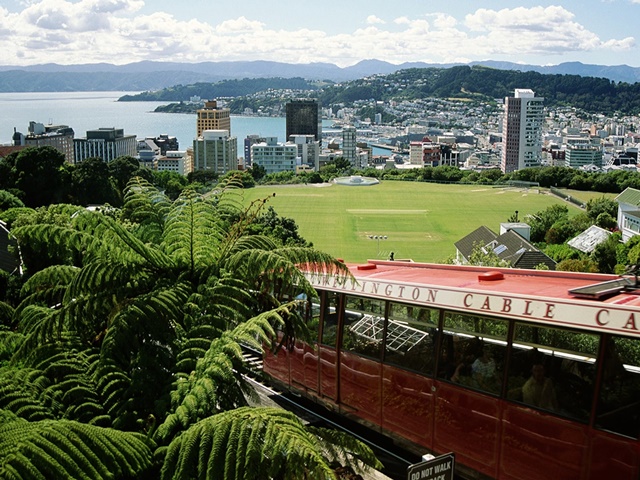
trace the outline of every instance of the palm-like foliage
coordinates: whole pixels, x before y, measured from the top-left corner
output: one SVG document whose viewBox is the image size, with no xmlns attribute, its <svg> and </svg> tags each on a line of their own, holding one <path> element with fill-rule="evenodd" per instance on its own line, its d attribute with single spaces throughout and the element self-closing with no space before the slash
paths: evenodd
<svg viewBox="0 0 640 480">
<path fill-rule="evenodd" d="M 363 464 L 353 458 L 355 454 L 364 462 L 376 467 L 381 466 L 366 446 L 353 438 L 335 431 L 331 432 L 315 428 L 305 428 L 299 419 L 289 412 L 280 409 L 264 407 L 260 408 L 243 407 L 210 417 L 195 424 L 170 444 L 162 470 L 162 480 L 187 478 L 214 479 L 221 478 L 239 480 L 282 479 L 336 479 L 335 475 L 329 464 L 333 460 L 350 463 L 360 468 Z"/>
<path fill-rule="evenodd" d="M 44 420 L 35 422 L 29 422 L 8 412 L 0 410 L 0 477 L 7 480 L 69 478 L 78 479 L 129 478 L 137 476 L 146 470 L 151 466 L 151 442 L 139 434 L 98 427 L 77 422 Z"/>
<path fill-rule="evenodd" d="M 309 248 L 283 247 L 270 237 L 248 234 L 265 201 L 243 208 L 237 187 L 230 182 L 206 198 L 188 189 L 173 203 L 146 183 L 136 178 L 129 186 L 121 219 L 99 213 L 81 212 L 54 224 L 32 224 L 13 229 L 20 243 L 52 244 L 70 263 L 48 267 L 33 273 L 22 289 L 22 303 L 10 314 L 21 340 L 15 344 L 12 364 L 0 372 L 0 391 L 10 399 L 0 406 L 33 423 L 47 418 L 61 426 L 46 423 L 46 428 L 68 428 L 67 420 L 152 434 L 158 425 L 155 439 L 164 446 L 183 436 L 182 432 L 226 411 L 246 405 L 241 349 L 242 342 L 259 347 L 275 337 L 274 325 L 290 336 L 305 337 L 305 325 L 295 312 L 295 303 L 282 303 L 302 292 L 312 296 L 313 290 L 298 266 L 314 272 L 347 273 L 345 266 L 329 256 Z M 295 445 L 307 449 L 302 458 L 315 462 L 324 473 L 327 466 L 316 461 L 326 449 L 311 453 L 310 447 L 325 449 L 314 435 Z"/>
</svg>

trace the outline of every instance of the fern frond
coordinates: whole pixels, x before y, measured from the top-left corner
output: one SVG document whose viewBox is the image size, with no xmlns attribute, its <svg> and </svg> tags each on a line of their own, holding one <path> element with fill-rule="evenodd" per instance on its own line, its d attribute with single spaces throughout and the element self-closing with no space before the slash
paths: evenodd
<svg viewBox="0 0 640 480">
<path fill-rule="evenodd" d="M 12 325 L 14 321 L 14 317 L 15 309 L 11 306 L 5 302 L 0 301 L 0 326 L 3 325 L 8 326 Z"/>
<path fill-rule="evenodd" d="M 68 286 L 78 273 L 80 269 L 77 267 L 65 265 L 56 265 L 44 269 L 33 274 L 22 287 L 21 292 L 21 297 L 27 298 L 28 303 L 40 302 L 47 306 L 55 305 L 61 301 L 61 297 L 56 301 L 57 296 L 47 293 L 53 290 L 56 291 L 62 290 Z"/>
<path fill-rule="evenodd" d="M 150 467 L 152 458 L 151 449 L 152 445 L 141 435 L 63 420 L 55 421 L 48 420 L 36 422 L 28 422 L 19 419 L 15 419 L 0 423 L 0 478 L 6 478 L 7 472 L 10 476 L 15 472 L 28 473 L 28 478 L 85 478 L 92 479 L 128 477 L 137 477 Z"/>
<path fill-rule="evenodd" d="M 39 370 L 23 368 L 4 367 L 0 369 L 0 409 L 10 411 L 16 415 L 29 420 L 39 420 L 56 417 L 58 410 L 50 405 L 51 401 L 45 393 L 49 381 Z"/>
<path fill-rule="evenodd" d="M 164 249 L 168 254 L 191 272 L 205 265 L 215 262 L 219 253 L 218 246 L 225 233 L 221 225 L 216 209 L 200 195 L 191 189 L 186 189 L 174 203 L 167 218 L 163 242 Z"/>
<path fill-rule="evenodd" d="M 12 331 L 0 331 L 0 366 L 9 361 L 15 354 L 25 339 L 24 334 Z"/>
<path fill-rule="evenodd" d="M 168 448 L 161 474 L 163 479 L 178 478 L 200 478 L 205 479 L 224 478 L 253 479 L 259 471 L 267 478 L 297 479 L 301 478 L 336 479 L 329 462 L 334 459 L 324 457 L 326 444 L 325 437 L 318 436 L 303 426 L 300 420 L 293 414 L 284 410 L 264 407 L 260 408 L 243 407 L 215 415 L 197 423 L 172 441 Z M 349 457 L 360 456 L 372 466 L 380 466 L 368 447 L 359 442 L 354 443 L 336 436 L 335 440 L 341 442 L 340 451 Z"/>
</svg>

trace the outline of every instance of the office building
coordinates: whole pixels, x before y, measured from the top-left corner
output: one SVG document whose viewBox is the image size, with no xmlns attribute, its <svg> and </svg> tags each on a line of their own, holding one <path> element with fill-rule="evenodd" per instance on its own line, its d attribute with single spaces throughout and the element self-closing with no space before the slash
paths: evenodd
<svg viewBox="0 0 640 480">
<path fill-rule="evenodd" d="M 159 157 L 156 161 L 156 167 L 157 171 L 168 171 L 177 173 L 181 175 L 188 175 L 192 170 L 192 159 L 189 153 L 185 151 L 167 151 L 165 156 Z"/>
<path fill-rule="evenodd" d="M 74 130 L 66 125 L 45 125 L 41 123 L 29 121 L 28 134 L 25 136 L 19 132 L 15 132 L 13 137 L 14 145 L 21 145 L 29 147 L 37 147 L 50 146 L 65 155 L 66 163 L 74 164 Z"/>
<path fill-rule="evenodd" d="M 166 155 L 168 151 L 179 151 L 179 142 L 175 136 L 170 136 L 166 134 L 161 134 L 159 137 L 151 138 L 154 142 L 160 149 L 161 155 Z"/>
<path fill-rule="evenodd" d="M 237 138 L 229 136 L 228 130 L 205 130 L 200 137 L 194 140 L 193 145 L 193 170 L 206 171 L 210 171 L 222 176 L 230 171 L 238 169 L 237 146 Z"/>
<path fill-rule="evenodd" d="M 542 131 L 544 120 L 544 98 L 535 96 L 534 92 L 529 89 L 516 89 L 514 97 L 506 97 L 504 107 L 503 130 L 503 146 L 501 166 L 502 173 L 508 173 L 525 168 L 541 166 L 542 156 Z"/>
<path fill-rule="evenodd" d="M 596 167 L 603 167 L 603 154 L 602 149 L 595 146 L 586 145 L 567 145 L 565 152 L 565 166 L 573 168 L 578 168 L 592 165 Z"/>
<path fill-rule="evenodd" d="M 226 130 L 229 136 L 231 134 L 230 127 L 230 110 L 227 108 L 218 108 L 216 100 L 205 101 L 205 107 L 197 110 L 197 128 L 196 137 L 200 138 L 205 130 Z"/>
<path fill-rule="evenodd" d="M 252 165 L 251 150 L 251 146 L 255 144 L 265 142 L 266 138 L 259 135 L 254 134 L 250 134 L 245 138 L 243 142 L 244 152 L 244 164 L 245 168 L 250 168 Z"/>
<path fill-rule="evenodd" d="M 266 174 L 270 174 L 285 171 L 296 171 L 296 167 L 300 159 L 298 155 L 298 146 L 293 143 L 278 143 L 276 137 L 267 137 L 265 142 L 257 143 L 251 146 L 251 152 L 252 164 L 262 166 L 265 170 Z"/>
<path fill-rule="evenodd" d="M 352 167 L 358 169 L 362 166 L 357 165 L 356 158 L 356 136 L 357 132 L 355 126 L 345 126 L 342 130 L 342 154 L 343 158 L 349 161 Z"/>
<path fill-rule="evenodd" d="M 286 104 L 286 138 L 288 139 L 293 135 L 314 135 L 315 141 L 322 141 L 322 134 L 321 111 L 318 101 L 313 99 L 292 100 Z"/>
<path fill-rule="evenodd" d="M 89 158 L 99 158 L 108 163 L 121 156 L 128 156 L 135 157 L 137 154 L 137 141 L 135 135 L 125 135 L 123 129 L 109 128 L 99 128 L 99 129 L 86 131 L 86 138 L 74 138 L 74 155 L 76 164 L 81 162 Z"/>
<path fill-rule="evenodd" d="M 321 149 L 320 142 L 315 140 L 313 135 L 293 135 L 289 138 L 289 142 L 294 144 L 297 146 L 298 156 L 301 160 L 301 164 L 309 166 L 312 170 L 319 171 L 319 158 Z"/>
</svg>

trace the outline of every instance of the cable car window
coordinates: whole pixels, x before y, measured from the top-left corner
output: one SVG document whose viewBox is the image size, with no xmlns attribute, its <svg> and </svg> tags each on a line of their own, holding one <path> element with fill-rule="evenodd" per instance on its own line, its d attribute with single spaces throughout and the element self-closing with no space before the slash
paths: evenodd
<svg viewBox="0 0 640 480">
<path fill-rule="evenodd" d="M 433 373 L 439 311 L 434 309 L 430 309 L 397 303 L 390 303 L 389 308 L 387 329 L 385 343 L 385 362 L 428 375 Z"/>
<path fill-rule="evenodd" d="M 512 353 L 508 381 L 507 398 L 524 403 L 531 407 L 548 411 L 584 422 L 588 421 L 591 409 L 596 369 L 595 364 L 599 342 L 599 335 L 575 331 L 516 323 L 514 332 Z"/>
<path fill-rule="evenodd" d="M 325 292 L 325 297 L 324 308 L 322 314 L 323 321 L 321 343 L 324 345 L 336 348 L 338 322 L 339 302 L 339 295 L 335 292 Z"/>
<path fill-rule="evenodd" d="M 346 295 L 345 300 L 343 341 L 342 348 L 356 353 L 376 358 L 380 357 L 382 346 L 382 341 L 384 328 L 385 302 L 381 300 Z"/>
<path fill-rule="evenodd" d="M 302 314 L 306 325 L 309 330 L 309 337 L 312 343 L 316 343 L 318 340 L 320 317 L 320 300 L 316 297 L 314 297 L 299 307 L 302 309 L 301 314 Z"/>
<path fill-rule="evenodd" d="M 640 340 L 620 337 L 611 337 L 608 343 L 603 361 L 603 369 L 596 421 L 596 427 L 630 437 L 639 438 L 640 434 Z"/>
<path fill-rule="evenodd" d="M 501 388 L 504 371 L 504 364 L 507 342 L 508 322 L 504 320 L 486 317 L 445 312 L 444 320 L 443 339 L 440 355 L 438 371 L 438 377 L 465 386 L 494 394 L 499 394 Z"/>
</svg>

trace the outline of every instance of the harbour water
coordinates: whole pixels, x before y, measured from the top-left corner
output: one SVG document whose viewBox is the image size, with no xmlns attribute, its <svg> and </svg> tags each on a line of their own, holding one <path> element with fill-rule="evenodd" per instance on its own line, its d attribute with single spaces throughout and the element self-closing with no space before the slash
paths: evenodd
<svg viewBox="0 0 640 480">
<path fill-rule="evenodd" d="M 46 124 L 67 125 L 74 129 L 76 137 L 86 137 L 86 131 L 104 127 L 123 128 L 125 134 L 136 135 L 139 139 L 166 134 L 177 138 L 181 149 L 185 149 L 192 145 L 196 130 L 196 121 L 195 114 L 177 114 L 152 112 L 156 107 L 167 102 L 118 102 L 117 99 L 126 94 L 134 94 L 139 92 L 37 92 L 33 93 L 0 93 L 0 145 L 11 145 L 14 128 L 19 132 L 27 134 L 30 121 Z M 238 155 L 243 157 L 243 139 L 250 134 L 277 137 L 279 141 L 284 142 L 286 134 L 286 123 L 284 117 L 235 116 L 231 116 L 231 134 L 238 139 Z M 328 130 L 332 122 L 326 121 L 322 123 Z M 340 131 L 335 131 L 337 137 Z"/>
<path fill-rule="evenodd" d="M 86 137 L 86 131 L 103 127 L 123 128 L 125 134 L 135 135 L 139 138 L 154 137 L 164 134 L 177 137 L 181 150 L 191 146 L 196 130 L 195 114 L 173 114 L 152 112 L 156 107 L 167 102 L 116 102 L 120 96 L 137 92 L 40 92 L 38 93 L 0 93 L 0 145 L 11 144 L 14 127 L 20 132 L 27 134 L 29 122 L 33 121 L 45 124 L 61 124 L 68 125 L 74 129 L 76 137 Z M 232 134 L 239 139 L 238 155 L 242 155 L 242 140 L 249 134 L 278 137 L 279 141 L 284 141 L 285 131 L 285 118 L 232 116 L 231 123 Z"/>
</svg>

